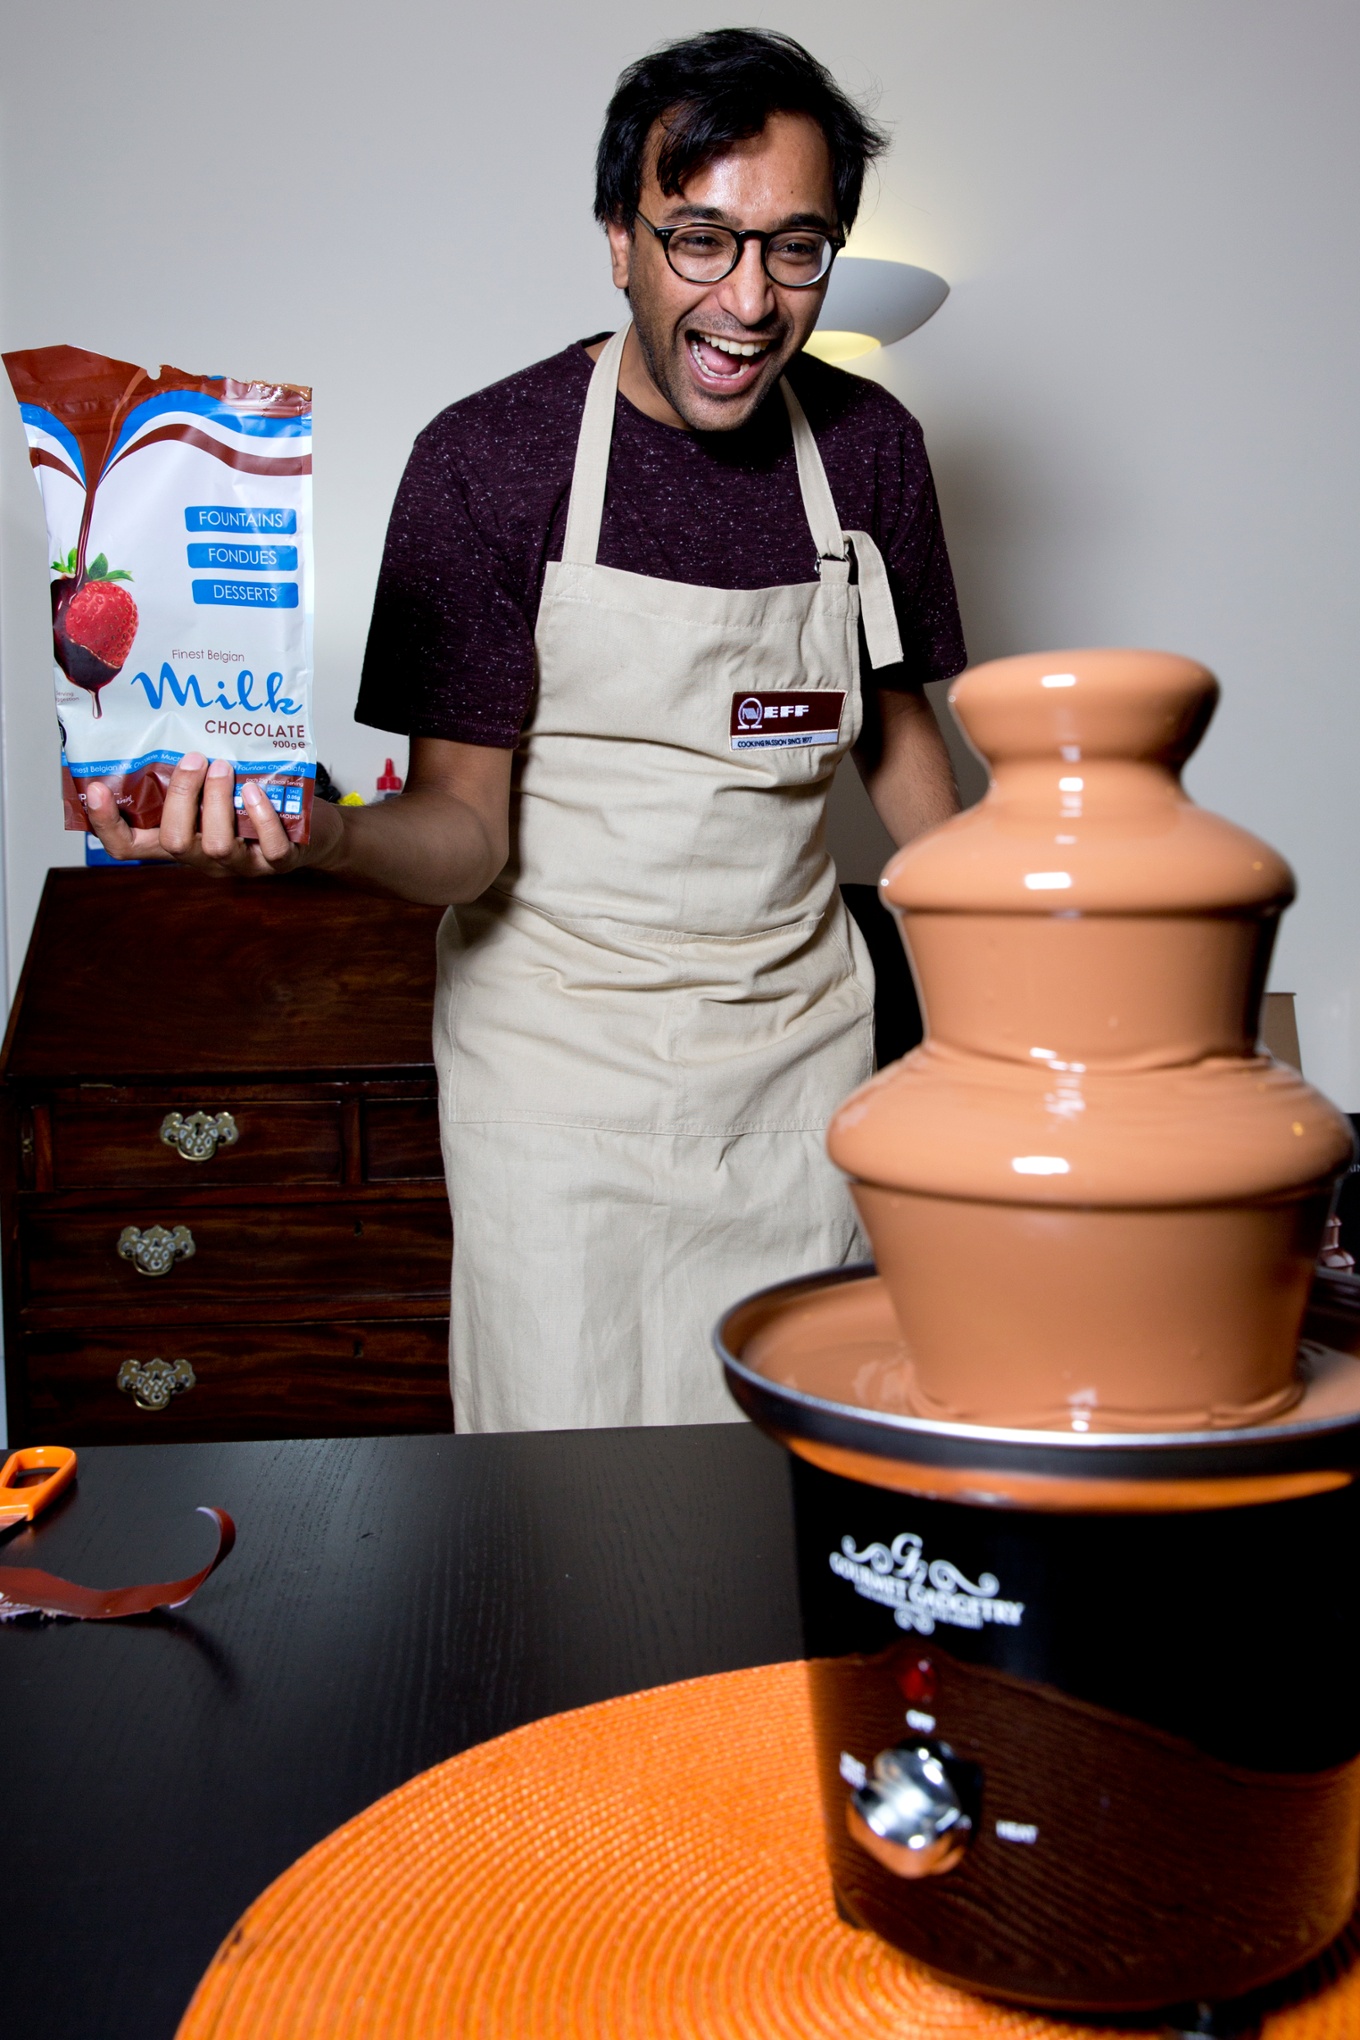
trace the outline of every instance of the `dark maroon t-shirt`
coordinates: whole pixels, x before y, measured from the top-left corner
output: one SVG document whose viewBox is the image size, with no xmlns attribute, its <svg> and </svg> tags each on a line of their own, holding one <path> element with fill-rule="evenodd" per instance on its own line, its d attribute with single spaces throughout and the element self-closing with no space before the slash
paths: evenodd
<svg viewBox="0 0 1360 2040">
<path fill-rule="evenodd" d="M 446 409 L 418 438 L 392 508 L 355 718 L 383 730 L 511 749 L 530 708 L 535 676 L 534 630 L 546 562 L 561 558 L 573 462 L 591 363 L 582 342 Z M 815 580 L 817 559 L 800 497 L 787 412 L 775 392 L 745 427 L 730 433 L 696 434 L 655 422 L 619 396 L 598 557 L 601 564 L 651 577 L 729 589 L 749 589 Z M 872 675 L 876 685 L 904 689 L 959 672 L 966 660 L 953 583 L 920 426 L 895 398 L 875 383 L 800 355 L 787 373 L 814 430 L 843 528 L 869 531 L 883 552 L 899 619 L 906 663 Z"/>
</svg>

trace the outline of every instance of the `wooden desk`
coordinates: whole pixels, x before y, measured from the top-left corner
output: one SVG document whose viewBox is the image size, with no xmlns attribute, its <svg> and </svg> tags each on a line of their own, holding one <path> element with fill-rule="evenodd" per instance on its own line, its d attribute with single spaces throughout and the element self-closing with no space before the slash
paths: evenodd
<svg viewBox="0 0 1360 2040">
<path fill-rule="evenodd" d="M 72 1443 L 290 1437 L 450 1429 L 447 1334 L 450 1233 L 430 1047 L 438 910 L 360 893 L 310 873 L 279 882 L 221 882 L 154 864 L 127 870 L 69 869 L 49 873 L 0 1064 L 0 1194 L 10 1437 Z M 144 1373 L 182 1363 L 175 1394 L 148 1409 Z M 207 1153 L 189 1160 L 170 1137 L 172 1113 L 199 1124 L 180 1135 Z"/>
<path fill-rule="evenodd" d="M 11 1536 L 2 1555 L 96 1585 L 179 1576 L 203 1559 L 210 1532 L 191 1510 L 205 1501 L 228 1508 L 238 1522 L 237 1550 L 182 1614 L 125 1623 L 0 1627 L 0 1727 L 7 1843 L 0 1925 L 3 2031 L 55 2040 L 168 2040 L 215 1947 L 250 1900 L 299 1854 L 377 1797 L 449 1754 L 536 1717 L 654 1684 L 801 1655 L 785 1455 L 749 1427 L 719 1426 L 608 1432 L 90 1449 L 81 1453 L 78 1487 L 36 1529 Z"/>
</svg>

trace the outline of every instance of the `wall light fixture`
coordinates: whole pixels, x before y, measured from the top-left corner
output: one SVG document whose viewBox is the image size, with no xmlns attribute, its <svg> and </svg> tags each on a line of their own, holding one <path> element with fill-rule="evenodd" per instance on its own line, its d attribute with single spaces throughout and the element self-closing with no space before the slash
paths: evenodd
<svg viewBox="0 0 1360 2040">
<path fill-rule="evenodd" d="M 949 285 L 934 272 L 898 261 L 842 255 L 835 262 L 819 322 L 806 346 L 806 351 L 827 362 L 842 364 L 906 337 L 923 324 L 940 308 L 949 293 Z"/>
</svg>

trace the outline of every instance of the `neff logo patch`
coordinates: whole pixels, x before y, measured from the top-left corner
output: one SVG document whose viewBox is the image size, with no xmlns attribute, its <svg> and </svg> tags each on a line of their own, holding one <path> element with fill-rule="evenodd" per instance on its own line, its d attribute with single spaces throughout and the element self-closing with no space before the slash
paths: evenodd
<svg viewBox="0 0 1360 2040">
<path fill-rule="evenodd" d="M 735 694 L 732 699 L 731 724 L 731 748 L 735 751 L 833 744 L 838 737 L 845 695 L 839 691 Z"/>
<path fill-rule="evenodd" d="M 947 1559 L 925 1560 L 921 1536 L 902 1532 L 891 1544 L 873 1543 L 858 1551 L 851 1536 L 842 1536 L 840 1550 L 829 1555 L 831 1571 L 852 1585 L 857 1594 L 892 1609 L 898 1627 L 928 1635 L 940 1624 L 976 1630 L 987 1624 L 1020 1627 L 1025 1603 L 999 1599 L 999 1580 L 990 1573 L 982 1573 L 975 1584 Z"/>
</svg>

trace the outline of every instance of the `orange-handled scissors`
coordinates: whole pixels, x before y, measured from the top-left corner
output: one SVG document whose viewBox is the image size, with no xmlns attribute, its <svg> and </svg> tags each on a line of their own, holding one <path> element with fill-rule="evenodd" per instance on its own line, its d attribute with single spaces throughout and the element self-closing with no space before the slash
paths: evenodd
<svg viewBox="0 0 1360 2040">
<path fill-rule="evenodd" d="M 0 1468 L 0 1534 L 22 1523 L 30 1524 L 74 1479 L 77 1463 L 74 1449 L 56 1446 L 36 1446 L 12 1452 Z"/>
<path fill-rule="evenodd" d="M 106 1620 L 182 1607 L 230 1553 L 235 1541 L 235 1524 L 226 1512 L 211 1506 L 199 1510 L 214 1522 L 218 1546 L 210 1562 L 190 1577 L 169 1583 L 96 1590 L 75 1584 L 30 1566 L 0 1566 L 0 1625 L 24 1616 Z M 21 1523 L 31 1523 L 75 1477 L 76 1452 L 66 1447 L 32 1447 L 12 1453 L 0 1469 L 0 1535 Z"/>
</svg>

